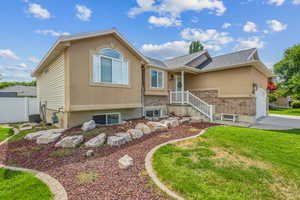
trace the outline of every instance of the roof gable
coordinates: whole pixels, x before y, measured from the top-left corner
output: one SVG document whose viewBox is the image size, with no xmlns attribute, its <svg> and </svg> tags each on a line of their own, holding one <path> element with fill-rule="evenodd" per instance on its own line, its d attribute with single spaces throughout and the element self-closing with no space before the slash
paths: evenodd
<svg viewBox="0 0 300 200">
<path fill-rule="evenodd" d="M 243 64 L 252 60 L 259 60 L 254 57 L 253 55 L 258 52 L 256 48 L 252 48 L 252 49 L 243 50 L 236 52 L 235 52 L 228 54 L 212 57 L 205 62 L 198 66 L 198 69 L 203 70 L 210 70 L 220 68 L 227 66 L 237 65 L 239 64 Z"/>
<path fill-rule="evenodd" d="M 209 53 L 205 50 L 203 51 L 197 52 L 195 53 L 182 56 L 177 57 L 167 60 L 164 61 L 165 64 L 170 68 L 176 68 L 186 66 L 186 65 L 200 56 L 204 54 L 208 54 Z"/>
<path fill-rule="evenodd" d="M 139 57 L 142 61 L 147 62 L 147 60 L 143 54 L 142 54 L 126 39 L 115 29 L 114 28 L 112 29 L 105 30 L 94 32 L 84 33 L 71 35 L 67 36 L 63 36 L 58 39 L 41 61 L 32 74 L 32 76 L 36 76 L 38 72 L 42 70 L 47 64 L 53 60 L 53 57 L 57 57 L 63 50 L 69 46 L 71 41 L 79 40 L 84 39 L 96 37 L 112 34 L 113 35 L 118 39 L 126 44 L 127 47 Z"/>
</svg>

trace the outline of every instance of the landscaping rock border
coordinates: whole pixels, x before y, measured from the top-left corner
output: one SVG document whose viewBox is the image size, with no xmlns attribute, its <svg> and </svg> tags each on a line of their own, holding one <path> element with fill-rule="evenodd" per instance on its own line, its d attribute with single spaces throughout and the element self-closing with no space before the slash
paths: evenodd
<svg viewBox="0 0 300 200">
<path fill-rule="evenodd" d="M 52 200 L 68 200 L 67 194 L 64 188 L 60 183 L 59 181 L 47 174 L 42 172 L 30 169 L 20 168 L 8 166 L 0 164 L 0 168 L 3 168 L 11 170 L 18 171 L 27 172 L 33 174 L 35 177 L 39 179 L 47 185 L 54 196 L 54 199 Z"/>
<path fill-rule="evenodd" d="M 182 141 L 199 137 L 199 136 L 204 134 L 205 133 L 207 129 L 203 129 L 199 134 L 192 136 L 184 138 L 172 140 L 159 145 L 155 147 L 148 153 L 147 154 L 145 160 L 145 164 L 146 170 L 148 174 L 151 178 L 152 180 L 160 189 L 171 197 L 178 200 L 184 200 L 186 199 L 182 197 L 173 191 L 171 190 L 165 185 L 161 182 L 155 173 L 155 172 L 152 165 L 152 159 L 154 154 L 157 150 L 163 146 L 170 144 L 173 144 Z"/>
</svg>

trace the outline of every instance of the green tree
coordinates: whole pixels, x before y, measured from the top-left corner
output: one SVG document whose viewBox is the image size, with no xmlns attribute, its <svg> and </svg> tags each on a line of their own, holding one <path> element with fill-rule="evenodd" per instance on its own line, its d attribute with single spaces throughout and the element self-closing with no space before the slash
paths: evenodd
<svg viewBox="0 0 300 200">
<path fill-rule="evenodd" d="M 36 86 L 36 81 L 33 81 L 29 82 L 0 82 L 0 89 L 8 87 L 17 85 L 28 86 Z"/>
<path fill-rule="evenodd" d="M 275 74 L 279 77 L 280 81 L 279 86 L 285 91 L 283 92 L 281 91 L 284 96 L 290 95 L 294 96 L 299 96 L 300 92 L 300 45 L 296 45 L 292 47 L 287 49 L 284 53 L 284 58 L 274 65 L 274 70 Z"/>
<path fill-rule="evenodd" d="M 198 52 L 204 50 L 204 48 L 202 44 L 201 45 L 200 41 L 194 41 L 190 44 L 189 48 L 189 52 L 190 54 Z"/>
</svg>

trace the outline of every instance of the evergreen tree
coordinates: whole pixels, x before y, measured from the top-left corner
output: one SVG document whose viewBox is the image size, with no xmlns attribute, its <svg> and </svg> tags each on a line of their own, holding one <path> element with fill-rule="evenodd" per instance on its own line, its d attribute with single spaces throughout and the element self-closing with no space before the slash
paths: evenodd
<svg viewBox="0 0 300 200">
<path fill-rule="evenodd" d="M 199 42 L 201 41 L 194 41 L 190 44 L 189 51 L 190 54 L 195 53 L 201 51 L 205 50 L 204 49 L 203 45 Z"/>
</svg>

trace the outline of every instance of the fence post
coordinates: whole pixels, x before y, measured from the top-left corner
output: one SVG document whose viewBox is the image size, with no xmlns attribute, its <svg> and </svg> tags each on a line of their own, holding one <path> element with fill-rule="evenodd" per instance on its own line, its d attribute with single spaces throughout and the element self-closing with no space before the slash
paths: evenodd
<svg viewBox="0 0 300 200">
<path fill-rule="evenodd" d="M 25 117 L 26 121 L 29 121 L 29 101 L 28 97 L 25 97 L 24 99 L 25 103 L 24 101 L 25 105 Z"/>
</svg>

